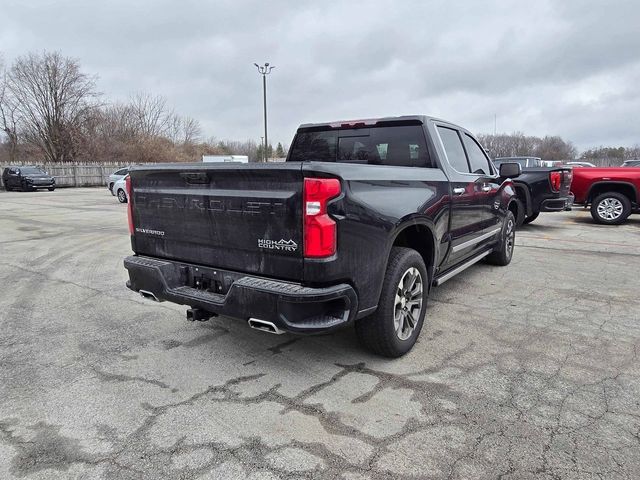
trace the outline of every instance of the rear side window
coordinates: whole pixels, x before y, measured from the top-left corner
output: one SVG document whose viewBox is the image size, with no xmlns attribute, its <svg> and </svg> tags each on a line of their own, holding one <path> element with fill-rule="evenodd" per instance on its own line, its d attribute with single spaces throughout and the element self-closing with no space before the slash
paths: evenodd
<svg viewBox="0 0 640 480">
<path fill-rule="evenodd" d="M 430 158 L 426 144 L 423 130 L 420 125 L 403 125 L 356 129 L 335 129 L 337 130 L 298 132 L 288 161 L 317 161 L 418 167 L 435 167 Z"/>
<path fill-rule="evenodd" d="M 492 171 L 487 157 L 481 147 L 477 144 L 475 140 L 467 134 L 463 135 L 465 148 L 467 152 L 472 173 L 483 175 L 491 175 Z"/>
<path fill-rule="evenodd" d="M 463 146 L 457 131 L 450 128 L 438 126 L 438 131 L 443 144 L 446 155 L 450 165 L 457 171 L 463 173 L 470 173 L 469 167 Z"/>
<path fill-rule="evenodd" d="M 128 171 L 128 169 L 126 168 L 124 169 L 122 169 L 115 172 L 115 175 L 126 175 Z"/>
</svg>

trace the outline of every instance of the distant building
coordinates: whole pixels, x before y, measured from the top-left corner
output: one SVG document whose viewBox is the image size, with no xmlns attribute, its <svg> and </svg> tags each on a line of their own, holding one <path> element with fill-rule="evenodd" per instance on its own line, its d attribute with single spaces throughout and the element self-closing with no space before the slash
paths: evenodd
<svg viewBox="0 0 640 480">
<path fill-rule="evenodd" d="M 232 162 L 241 163 L 248 163 L 248 156 L 244 155 L 202 155 L 202 161 L 206 163 Z"/>
</svg>

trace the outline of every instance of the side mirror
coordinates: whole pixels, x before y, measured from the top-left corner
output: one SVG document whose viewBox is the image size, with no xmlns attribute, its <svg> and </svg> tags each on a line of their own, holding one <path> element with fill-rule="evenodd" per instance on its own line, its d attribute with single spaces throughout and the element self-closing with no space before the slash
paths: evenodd
<svg viewBox="0 0 640 480">
<path fill-rule="evenodd" d="M 503 163 L 500 165 L 499 172 L 500 177 L 507 178 L 514 178 L 520 176 L 522 172 L 522 168 L 519 163 L 513 162 L 515 163 Z"/>
</svg>

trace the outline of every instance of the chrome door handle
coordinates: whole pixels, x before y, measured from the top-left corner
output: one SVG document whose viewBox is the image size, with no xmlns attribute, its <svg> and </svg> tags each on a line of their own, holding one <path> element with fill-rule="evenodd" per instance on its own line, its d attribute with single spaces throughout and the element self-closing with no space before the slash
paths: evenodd
<svg viewBox="0 0 640 480">
<path fill-rule="evenodd" d="M 461 195 L 465 193 L 466 189 L 464 188 L 458 187 L 460 188 L 455 188 L 453 189 L 453 193 L 457 195 Z"/>
</svg>

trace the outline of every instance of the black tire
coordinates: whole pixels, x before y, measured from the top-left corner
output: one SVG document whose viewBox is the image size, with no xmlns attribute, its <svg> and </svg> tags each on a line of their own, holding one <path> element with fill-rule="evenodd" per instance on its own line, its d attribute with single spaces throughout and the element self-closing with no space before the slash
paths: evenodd
<svg viewBox="0 0 640 480">
<path fill-rule="evenodd" d="M 5 184 L 4 187 L 6 192 L 12 191 L 12 188 Z"/>
<path fill-rule="evenodd" d="M 518 228 L 523 225 L 524 221 L 525 223 L 526 209 L 524 204 L 520 199 L 516 198 L 513 200 L 516 205 L 517 209 L 516 222 L 516 227 Z"/>
<path fill-rule="evenodd" d="M 376 312 L 370 316 L 357 321 L 355 327 L 357 336 L 361 344 L 371 351 L 383 356 L 395 358 L 403 355 L 410 351 L 417 339 L 423 326 L 426 311 L 427 299 L 431 280 L 421 255 L 413 249 L 401 247 L 393 247 L 390 254 L 379 303 Z M 408 287 L 406 295 L 399 296 L 399 292 L 405 292 L 401 288 L 401 282 Z M 410 305 L 415 302 L 419 297 L 420 303 L 419 307 Z M 421 281 L 421 293 L 416 289 Z M 419 273 L 419 277 L 415 275 L 415 271 Z"/>
<path fill-rule="evenodd" d="M 508 211 L 504 219 L 501 234 L 501 239 L 499 244 L 493 252 L 487 256 L 487 261 L 493 265 L 504 266 L 508 265 L 511 261 L 515 244 L 515 232 L 516 228 L 514 214 L 510 211 Z"/>
<path fill-rule="evenodd" d="M 49 191 L 51 192 L 55 191 L 55 187 L 49 187 L 48 190 Z"/>
<path fill-rule="evenodd" d="M 631 202 L 627 196 L 617 192 L 606 192 L 599 195 L 592 201 L 591 208 L 591 214 L 594 221 L 600 224 L 611 225 L 617 225 L 623 223 L 631 213 Z"/>
<path fill-rule="evenodd" d="M 118 189 L 117 194 L 118 201 L 121 203 L 127 203 L 127 201 L 126 192 L 122 189 Z"/>
<path fill-rule="evenodd" d="M 108 188 L 109 192 L 113 195 L 115 195 L 115 191 L 114 193 L 113 190 L 114 183 L 112 182 L 108 184 Z"/>
<path fill-rule="evenodd" d="M 523 223 L 526 224 L 527 224 L 531 223 L 537 219 L 540 213 L 541 212 L 534 212 L 533 214 L 525 218 Z"/>
</svg>

